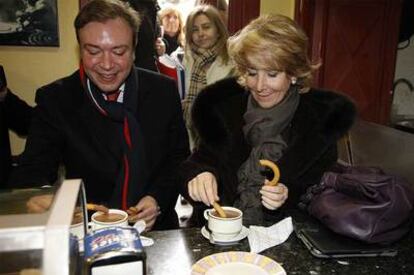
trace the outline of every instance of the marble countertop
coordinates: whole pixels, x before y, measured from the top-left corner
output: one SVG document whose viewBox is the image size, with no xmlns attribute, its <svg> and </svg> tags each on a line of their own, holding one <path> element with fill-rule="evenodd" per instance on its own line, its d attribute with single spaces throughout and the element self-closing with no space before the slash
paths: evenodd
<svg viewBox="0 0 414 275">
<path fill-rule="evenodd" d="M 300 239 L 298 239 L 294 232 L 285 243 L 268 249 L 259 254 L 269 257 L 282 265 L 288 274 L 371 274 L 414 274 L 414 235 L 412 231 L 409 235 L 397 243 L 398 253 L 395 257 L 378 257 L 327 259 L 320 259 L 312 256 L 303 244 Z M 202 236 L 199 228 L 186 228 L 177 230 L 147 232 L 146 236 L 153 237 L 156 243 L 152 246 L 146 248 L 147 260 L 147 274 L 161 275 L 166 274 L 190 274 L 192 265 L 204 257 L 216 253 L 230 251 L 250 251 L 247 238 L 235 245 L 227 246 L 219 246 L 210 244 L 209 241 Z"/>
</svg>

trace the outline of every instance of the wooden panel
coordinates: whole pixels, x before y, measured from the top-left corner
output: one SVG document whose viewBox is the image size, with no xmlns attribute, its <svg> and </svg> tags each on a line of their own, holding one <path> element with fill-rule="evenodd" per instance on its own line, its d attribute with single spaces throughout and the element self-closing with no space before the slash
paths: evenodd
<svg viewBox="0 0 414 275">
<path fill-rule="evenodd" d="M 295 0 L 295 9 L 294 18 L 297 23 L 301 26 L 306 33 L 311 40 L 313 36 L 313 24 L 315 8 L 315 2 L 312 0 L 313 1 L 303 0 Z M 312 56 L 312 43 L 309 43 L 309 56 Z"/>
<path fill-rule="evenodd" d="M 229 9 L 228 28 L 230 33 L 232 34 L 236 32 L 242 28 L 246 25 L 253 19 L 260 15 L 260 0 L 229 0 Z"/>
<path fill-rule="evenodd" d="M 387 30 L 388 4 L 384 1 L 377 1 L 361 1 L 357 4 L 349 1 L 337 1 L 329 7 L 326 22 L 326 47 L 322 57 L 324 64 L 322 68 L 320 81 L 324 87 L 345 92 L 356 100 L 361 117 L 367 120 L 380 122 L 381 118 L 381 108 L 389 109 L 389 103 L 385 96 L 391 89 L 392 81 L 383 89 L 384 65 L 386 55 L 393 54 L 383 51 L 387 40 L 393 37 Z"/>
<path fill-rule="evenodd" d="M 399 17 L 401 4 L 401 0 L 314 0 L 310 1 L 298 0 L 299 7 L 296 7 L 296 20 L 303 26 L 310 37 L 310 51 L 313 60 L 321 60 L 323 65 L 315 77 L 315 86 L 344 92 L 355 100 L 361 117 L 367 120 L 384 124 L 388 124 L 391 102 L 391 93 L 394 74 L 399 24 Z"/>
</svg>

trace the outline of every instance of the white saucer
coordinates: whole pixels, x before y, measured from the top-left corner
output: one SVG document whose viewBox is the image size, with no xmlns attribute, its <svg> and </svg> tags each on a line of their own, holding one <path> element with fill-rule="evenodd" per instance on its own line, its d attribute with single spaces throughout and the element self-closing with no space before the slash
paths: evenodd
<svg viewBox="0 0 414 275">
<path fill-rule="evenodd" d="M 231 239 L 224 240 L 215 238 L 214 239 L 215 242 L 221 243 L 223 244 L 236 242 L 241 240 L 247 237 L 249 233 L 249 229 L 247 227 L 243 226 L 242 229 L 238 235 Z M 204 225 L 201 230 L 201 234 L 208 240 L 210 239 L 210 234 L 205 227 Z"/>
</svg>

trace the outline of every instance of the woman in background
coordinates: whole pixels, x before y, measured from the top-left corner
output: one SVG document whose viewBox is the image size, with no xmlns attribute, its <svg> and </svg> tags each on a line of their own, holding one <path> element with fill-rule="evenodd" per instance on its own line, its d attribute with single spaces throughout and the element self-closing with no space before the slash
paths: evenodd
<svg viewBox="0 0 414 275">
<path fill-rule="evenodd" d="M 307 55 L 307 37 L 294 21 L 282 15 L 267 15 L 254 20 L 229 41 L 229 52 L 236 65 L 237 77 L 225 79 L 207 87 L 200 93 L 194 103 L 192 114 L 193 123 L 199 142 L 192 155 L 182 166 L 183 195 L 194 205 L 193 225 L 203 225 L 202 211 L 218 199 L 222 205 L 234 205 L 243 211 L 244 225 L 271 224 L 284 217 L 286 209 L 296 208 L 300 197 L 308 187 L 318 183 L 323 175 L 337 160 L 337 140 L 348 131 L 353 122 L 355 114 L 355 106 L 346 98 L 336 93 L 310 88 L 312 81 L 312 72 L 317 69 L 318 64 L 312 64 Z M 280 183 L 275 186 L 269 186 L 259 162 L 260 158 L 270 160 L 278 165 L 281 173 Z"/>
<path fill-rule="evenodd" d="M 160 22 L 163 29 L 163 39 L 165 44 L 166 50 L 165 48 L 165 53 L 169 55 L 173 52 L 179 47 L 183 47 L 184 43 L 183 23 L 182 16 L 179 10 L 172 6 L 168 6 L 160 10 L 159 15 Z"/>
<path fill-rule="evenodd" d="M 185 53 L 183 63 L 186 74 L 185 78 L 186 96 L 183 101 L 183 105 L 184 117 L 191 134 L 190 110 L 194 100 L 202 88 L 219 80 L 228 76 L 233 72 L 234 65 L 230 62 L 226 44 L 228 37 L 228 33 L 226 28 L 221 19 L 217 9 L 209 5 L 201 5 L 194 8 L 187 18 L 185 29 L 186 38 Z"/>
</svg>

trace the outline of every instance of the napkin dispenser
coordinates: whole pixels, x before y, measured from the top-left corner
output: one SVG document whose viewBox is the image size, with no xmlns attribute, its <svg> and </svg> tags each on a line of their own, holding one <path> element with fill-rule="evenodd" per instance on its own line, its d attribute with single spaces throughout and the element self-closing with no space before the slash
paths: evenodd
<svg viewBox="0 0 414 275">
<path fill-rule="evenodd" d="M 100 275 L 110 275 L 127 274 L 146 275 L 146 257 L 140 238 L 139 233 L 134 227 L 109 227 L 96 230 L 89 234 L 84 239 L 85 273 L 85 274 Z"/>
<path fill-rule="evenodd" d="M 54 187 L 23 189 L 0 190 L 0 274 L 19 274 L 27 270 L 38 272 L 33 274 L 53 275 L 57 274 L 64 275 L 79 274 L 81 267 L 77 240 L 70 233 L 70 227 L 75 212 L 83 211 L 86 218 L 85 193 L 82 181 L 73 179 L 57 183 Z M 52 202 L 49 208 L 41 213 L 30 213 L 27 203 L 30 199 L 38 196 L 47 196 L 51 198 Z"/>
</svg>

